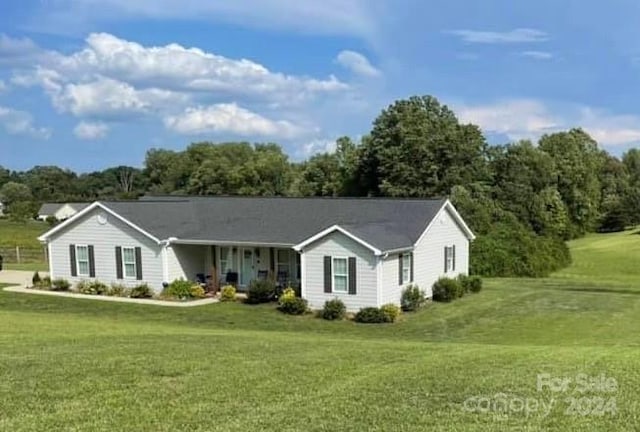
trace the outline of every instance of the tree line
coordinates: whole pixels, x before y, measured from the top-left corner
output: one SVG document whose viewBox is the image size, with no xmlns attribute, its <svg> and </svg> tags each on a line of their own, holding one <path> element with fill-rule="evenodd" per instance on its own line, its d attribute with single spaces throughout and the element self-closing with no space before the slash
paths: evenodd
<svg viewBox="0 0 640 432">
<path fill-rule="evenodd" d="M 569 264 L 570 256 L 564 241 L 592 232 L 620 230 L 640 221 L 640 149 L 631 149 L 620 158 L 607 153 L 582 129 L 574 129 L 545 135 L 536 142 L 520 141 L 498 146 L 489 145 L 478 126 L 460 123 L 453 111 L 430 95 L 395 101 L 374 120 L 372 130 L 357 142 L 347 136 L 337 139 L 335 151 L 317 154 L 304 161 L 293 163 L 279 145 L 272 143 L 251 144 L 246 142 L 194 142 L 184 150 L 150 149 L 146 155 L 143 168 L 120 166 L 82 174 L 54 166 L 40 166 L 21 172 L 0 167 L 0 196 L 12 218 L 32 217 L 41 202 L 85 201 L 135 198 L 145 193 L 158 194 L 296 196 L 449 197 L 479 236 L 472 246 L 471 265 L 474 273 L 505 276 L 541 276 Z"/>
</svg>

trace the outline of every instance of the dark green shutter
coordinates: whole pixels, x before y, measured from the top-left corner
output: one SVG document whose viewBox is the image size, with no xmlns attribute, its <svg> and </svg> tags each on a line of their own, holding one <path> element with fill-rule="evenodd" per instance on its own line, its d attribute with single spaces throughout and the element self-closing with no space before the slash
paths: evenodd
<svg viewBox="0 0 640 432">
<path fill-rule="evenodd" d="M 348 293 L 351 295 L 355 295 L 356 293 L 357 278 L 356 271 L 356 257 L 348 257 Z"/>
<path fill-rule="evenodd" d="M 444 271 L 446 274 L 447 270 L 447 262 L 448 252 L 448 248 L 446 245 L 444 248 Z"/>
<path fill-rule="evenodd" d="M 71 276 L 75 277 L 77 275 L 76 258 L 76 254 L 75 245 L 70 243 L 69 248 L 70 264 L 70 268 Z"/>
<path fill-rule="evenodd" d="M 115 249 L 116 271 L 117 279 L 123 279 L 122 257 L 122 249 L 120 246 L 116 246 Z"/>
<path fill-rule="evenodd" d="M 327 293 L 331 293 L 332 291 L 332 278 L 331 265 L 332 265 L 330 256 L 324 256 L 324 292 Z"/>
<path fill-rule="evenodd" d="M 452 248 L 452 271 L 455 271 L 456 265 L 456 254 L 455 245 L 453 245 Z"/>
<path fill-rule="evenodd" d="M 274 247 L 270 248 L 270 270 L 274 276 L 277 276 L 276 268 L 275 263 L 275 257 L 276 251 Z"/>
<path fill-rule="evenodd" d="M 399 266 L 398 267 L 399 272 L 398 273 L 398 281 L 399 285 L 402 285 L 403 283 L 403 254 L 399 254 L 398 257 Z"/>
<path fill-rule="evenodd" d="M 413 282 L 414 280 L 414 255 L 412 252 L 410 255 L 410 282 Z"/>
<path fill-rule="evenodd" d="M 136 271 L 136 278 L 137 280 L 141 280 L 143 279 L 142 266 L 142 262 L 141 247 L 135 247 L 135 251 Z"/>
<path fill-rule="evenodd" d="M 94 246 L 89 244 L 88 249 L 89 269 L 89 275 L 92 279 L 96 276 L 95 269 L 95 265 Z"/>
</svg>

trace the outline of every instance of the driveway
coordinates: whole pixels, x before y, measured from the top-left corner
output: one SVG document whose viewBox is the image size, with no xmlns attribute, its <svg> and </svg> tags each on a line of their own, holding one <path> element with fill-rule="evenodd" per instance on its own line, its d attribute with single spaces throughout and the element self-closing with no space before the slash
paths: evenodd
<svg viewBox="0 0 640 432">
<path fill-rule="evenodd" d="M 30 271 L 6 270 L 2 270 L 0 273 L 0 283 L 5 283 L 14 285 L 18 285 L 24 287 L 30 285 L 34 272 Z M 45 276 L 45 273 L 40 273 L 41 276 Z"/>
</svg>

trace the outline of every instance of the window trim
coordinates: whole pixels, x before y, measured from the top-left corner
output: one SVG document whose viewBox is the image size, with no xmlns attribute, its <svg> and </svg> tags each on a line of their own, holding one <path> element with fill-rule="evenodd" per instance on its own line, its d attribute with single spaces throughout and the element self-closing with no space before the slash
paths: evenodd
<svg viewBox="0 0 640 432">
<path fill-rule="evenodd" d="M 288 278 L 291 278 L 291 253 L 289 249 L 276 249 L 275 252 L 276 258 L 275 256 L 276 276 L 280 271 L 280 266 L 286 267 L 287 271 Z M 286 253 L 286 260 L 282 261 L 280 259 L 280 253 Z"/>
<path fill-rule="evenodd" d="M 412 255 L 411 253 L 407 253 L 402 255 L 400 259 L 402 260 L 402 283 L 403 285 L 411 282 L 411 265 Z M 407 276 L 405 280 L 405 271 Z M 405 258 L 407 261 L 409 262 L 405 262 Z"/>
<path fill-rule="evenodd" d="M 450 246 L 445 246 L 445 258 L 446 266 L 445 273 L 453 272 L 455 268 L 455 256 L 453 252 L 454 250 L 454 246 L 452 245 Z"/>
<path fill-rule="evenodd" d="M 91 268 L 89 252 L 89 244 L 76 244 L 75 249 L 76 273 L 78 277 L 90 277 L 91 272 Z M 87 273 L 81 273 L 80 268 L 80 262 L 78 250 L 80 248 L 86 248 L 86 253 Z M 86 262 L 83 259 L 82 262 Z"/>
<path fill-rule="evenodd" d="M 122 273 L 123 279 L 129 279 L 133 280 L 137 279 L 137 268 L 136 249 L 135 247 L 121 246 Z M 125 262 L 125 250 L 133 250 L 133 262 Z M 133 276 L 127 276 L 127 264 L 133 264 Z"/>
<path fill-rule="evenodd" d="M 349 261 L 348 257 L 344 256 L 332 256 L 331 267 L 331 283 L 332 293 L 339 294 L 349 294 Z M 336 268 L 335 264 L 335 260 L 344 260 L 345 266 L 346 271 L 344 275 L 342 274 L 338 274 L 339 277 L 345 277 L 346 281 L 345 286 L 345 291 L 336 291 L 335 286 L 335 278 L 336 274 L 335 270 Z"/>
</svg>

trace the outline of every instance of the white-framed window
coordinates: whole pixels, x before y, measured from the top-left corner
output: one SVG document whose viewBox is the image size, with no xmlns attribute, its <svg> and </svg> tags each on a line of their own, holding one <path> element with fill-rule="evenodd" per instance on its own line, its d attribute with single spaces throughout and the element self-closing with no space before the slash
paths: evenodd
<svg viewBox="0 0 640 432">
<path fill-rule="evenodd" d="M 135 279 L 137 276 L 135 249 L 134 247 L 122 247 L 122 260 L 123 272 L 124 278 L 128 278 Z"/>
<path fill-rule="evenodd" d="M 444 253 L 445 251 L 445 273 L 456 270 L 455 269 L 455 246 L 445 246 Z"/>
<path fill-rule="evenodd" d="M 225 275 L 229 272 L 236 271 L 237 267 L 237 250 L 232 250 L 235 248 L 222 246 L 220 248 L 220 274 Z"/>
<path fill-rule="evenodd" d="M 78 276 L 89 276 L 90 274 L 89 253 L 89 249 L 87 245 L 76 245 L 75 248 L 76 264 L 77 272 Z"/>
<path fill-rule="evenodd" d="M 405 284 L 410 282 L 411 280 L 411 254 L 407 253 L 406 253 L 402 255 L 402 283 Z"/>
<path fill-rule="evenodd" d="M 349 281 L 348 268 L 348 259 L 345 257 L 334 257 L 332 261 L 332 291 L 336 293 L 348 293 L 348 285 Z"/>
<path fill-rule="evenodd" d="M 278 275 L 285 273 L 287 277 L 291 277 L 290 268 L 290 251 L 287 249 L 277 249 L 276 252 L 276 271 Z"/>
</svg>

